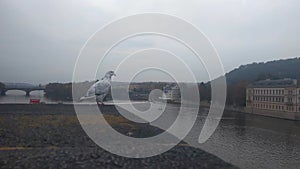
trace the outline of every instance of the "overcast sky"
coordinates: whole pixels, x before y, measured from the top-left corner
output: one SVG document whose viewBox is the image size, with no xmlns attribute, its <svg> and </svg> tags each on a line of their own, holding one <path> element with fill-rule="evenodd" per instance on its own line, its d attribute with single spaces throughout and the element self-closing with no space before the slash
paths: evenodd
<svg viewBox="0 0 300 169">
<path fill-rule="evenodd" d="M 117 0 L 79 0 L 75 1 L 57 0 L 0 0 L 0 81 L 7 82 L 28 82 L 32 83 L 65 82 L 71 81 L 75 62 L 81 47 L 94 32 L 106 24 L 121 17 L 144 12 L 156 12 L 174 15 L 184 19 L 193 24 L 203 32 L 209 38 L 216 48 L 219 54 L 225 70 L 227 72 L 243 64 L 295 57 L 300 55 L 300 11 L 300 1 L 294 0 L 210 0 L 201 1 L 197 0 L 192 1 L 156 0 L 149 1 Z M 120 46 L 118 52 L 122 54 L 122 50 L 131 51 L 166 44 L 164 39 L 157 39 L 156 36 L 142 39 L 134 39 Z M 197 78 L 200 81 L 204 81 L 208 78 L 200 73 Z M 180 48 L 172 46 L 178 50 Z"/>
</svg>

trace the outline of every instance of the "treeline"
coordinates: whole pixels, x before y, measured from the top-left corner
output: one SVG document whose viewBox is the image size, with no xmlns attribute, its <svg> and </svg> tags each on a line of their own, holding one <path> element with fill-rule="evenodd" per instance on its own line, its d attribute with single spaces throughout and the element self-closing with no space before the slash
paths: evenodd
<svg viewBox="0 0 300 169">
<path fill-rule="evenodd" d="M 68 101 L 72 101 L 72 83 L 50 83 L 46 85 L 45 92 L 45 96 L 50 99 L 53 100 Z"/>
<path fill-rule="evenodd" d="M 2 91 L 5 87 L 5 85 L 4 84 L 0 82 L 0 91 Z"/>
<path fill-rule="evenodd" d="M 5 89 L 5 85 L 4 84 L 0 82 L 0 97 L 3 93 L 1 92 Z"/>
<path fill-rule="evenodd" d="M 243 81 L 247 81 L 252 82 L 260 80 L 271 79 L 278 79 L 287 78 L 300 79 L 300 58 L 293 58 L 291 59 L 279 60 L 266 62 L 256 63 L 249 64 L 240 66 L 240 67 L 233 70 L 226 74 L 227 83 L 230 84 L 236 84 Z"/>
<path fill-rule="evenodd" d="M 226 105 L 232 105 L 236 106 L 241 107 L 245 106 L 246 102 L 246 89 L 249 84 L 249 82 L 247 81 L 243 81 L 233 84 L 227 84 L 227 88 Z M 200 83 L 199 85 L 199 89 L 200 97 L 201 101 L 206 101 L 210 102 L 211 100 L 211 87 L 210 83 Z"/>
<path fill-rule="evenodd" d="M 78 101 L 80 97 L 84 95 L 88 89 L 94 82 L 83 82 L 74 84 L 76 89 L 74 97 L 72 97 L 72 83 L 51 83 L 46 85 L 45 96 L 53 100 L 68 101 L 72 101 L 75 97 L 75 101 Z M 134 83 L 130 85 L 129 95 L 131 100 L 143 100 L 148 99 L 149 93 L 154 89 L 161 89 L 168 83 L 162 82 L 146 82 L 142 83 Z M 245 106 L 246 88 L 250 82 L 246 81 L 242 81 L 235 84 L 228 84 L 227 89 L 227 95 L 226 104 L 229 105 L 241 106 Z M 199 83 L 198 85 L 200 96 L 200 101 L 211 101 L 211 87 L 210 83 Z M 115 83 L 115 88 L 114 86 L 115 90 L 119 90 L 121 92 L 115 92 L 121 94 L 127 91 L 123 88 L 124 84 L 120 83 Z M 127 98 L 122 95 L 116 97 L 121 100 Z M 106 99 L 111 101 L 111 94 L 109 93 Z"/>
<path fill-rule="evenodd" d="M 74 101 L 72 100 L 78 101 L 80 97 L 84 96 L 89 88 L 91 86 L 95 83 L 94 81 L 88 82 L 90 81 L 85 81 L 87 82 L 74 83 L 73 86 L 75 90 L 73 97 L 72 94 L 72 83 L 50 83 L 46 85 L 45 94 L 46 97 L 52 100 L 61 101 Z M 144 83 L 134 83 L 130 84 L 130 88 L 129 93 L 130 99 L 135 100 L 141 99 L 143 100 L 147 99 L 150 92 L 154 89 L 162 89 L 165 84 L 166 83 L 146 82 Z M 127 86 L 123 83 L 113 82 L 112 85 L 116 91 L 117 95 L 116 97 L 121 100 L 125 98 L 125 92 L 127 92 L 124 86 Z M 106 98 L 108 100 L 112 99 L 111 97 L 111 93 L 109 92 Z"/>
<path fill-rule="evenodd" d="M 46 85 L 45 92 L 45 96 L 50 99 L 52 100 L 61 101 L 73 101 L 74 98 L 76 102 L 79 98 L 85 95 L 88 89 L 94 82 L 95 81 L 88 82 L 90 81 L 85 81 L 87 82 L 73 83 L 74 89 L 75 87 L 74 95 L 72 95 L 72 83 L 50 83 Z"/>
</svg>

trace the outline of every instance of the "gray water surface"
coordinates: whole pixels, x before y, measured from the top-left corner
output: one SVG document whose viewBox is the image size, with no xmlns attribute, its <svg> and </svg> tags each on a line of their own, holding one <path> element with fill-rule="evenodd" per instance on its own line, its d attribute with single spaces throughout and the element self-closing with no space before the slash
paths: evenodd
<svg viewBox="0 0 300 169">
<path fill-rule="evenodd" d="M 300 168 L 300 121 L 294 121 L 248 114 L 228 111 L 225 111 L 219 125 L 213 135 L 203 144 L 198 144 L 198 139 L 208 112 L 208 108 L 201 108 L 199 112 L 197 120 L 194 126 L 184 141 L 190 145 L 204 150 L 219 157 L 225 161 L 242 168 L 280 168 L 285 169 Z M 161 117 L 155 122 L 152 125 L 159 127 L 163 129 L 167 129 L 177 117 L 177 113 L 179 109 L 179 105 L 169 105 Z M 188 112 L 186 112 L 185 116 L 189 116 Z M 142 106 L 141 104 L 137 106 Z"/>
</svg>

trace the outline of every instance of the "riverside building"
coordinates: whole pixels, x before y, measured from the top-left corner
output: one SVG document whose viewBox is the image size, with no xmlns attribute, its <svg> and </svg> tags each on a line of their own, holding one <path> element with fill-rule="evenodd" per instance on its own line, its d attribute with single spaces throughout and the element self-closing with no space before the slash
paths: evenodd
<svg viewBox="0 0 300 169">
<path fill-rule="evenodd" d="M 294 79 L 290 79 L 270 80 L 269 79 L 256 82 L 249 85 L 246 90 L 246 111 L 249 113 L 264 115 L 268 116 L 284 118 L 289 119 L 293 119 L 295 120 L 300 119 L 300 86 L 298 80 Z"/>
<path fill-rule="evenodd" d="M 168 102 L 172 102 L 176 103 L 178 102 L 179 104 L 181 96 L 180 93 L 180 89 L 178 85 L 174 83 L 171 84 L 167 85 L 164 87 L 163 88 L 164 95 L 163 95 L 162 99 L 166 100 Z"/>
</svg>

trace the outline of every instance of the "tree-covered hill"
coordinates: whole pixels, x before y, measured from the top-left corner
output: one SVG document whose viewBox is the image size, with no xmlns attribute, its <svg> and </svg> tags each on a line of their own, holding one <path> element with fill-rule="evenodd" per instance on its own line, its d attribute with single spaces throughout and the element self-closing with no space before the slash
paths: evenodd
<svg viewBox="0 0 300 169">
<path fill-rule="evenodd" d="M 240 66 L 240 67 L 233 70 L 226 74 L 227 83 L 230 84 L 235 84 L 241 81 L 246 81 L 251 82 L 259 80 L 268 79 L 292 78 L 296 79 L 300 79 L 300 58 L 291 58 L 293 59 L 278 60 L 262 63 L 254 63 Z"/>
</svg>

